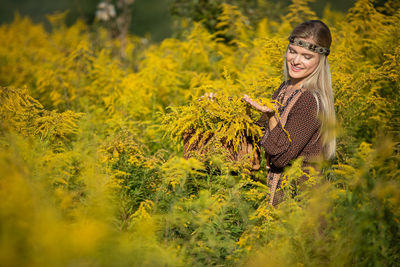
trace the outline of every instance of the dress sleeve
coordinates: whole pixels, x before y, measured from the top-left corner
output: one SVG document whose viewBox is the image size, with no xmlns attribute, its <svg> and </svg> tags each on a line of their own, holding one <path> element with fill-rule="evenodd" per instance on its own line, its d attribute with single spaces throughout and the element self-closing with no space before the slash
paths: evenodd
<svg viewBox="0 0 400 267">
<path fill-rule="evenodd" d="M 266 113 L 262 113 L 262 114 L 256 123 L 256 125 L 260 126 L 261 127 L 266 130 L 268 129 L 268 117 Z M 278 89 L 273 93 L 272 99 L 275 100 L 282 89 L 286 83 L 287 82 L 282 82 Z"/>
<path fill-rule="evenodd" d="M 317 102 L 312 93 L 305 91 L 299 98 L 289 113 L 285 128 L 290 135 L 291 141 L 290 141 L 286 132 L 284 131 L 280 122 L 277 125 L 272 131 L 270 131 L 263 143 L 264 148 L 266 153 L 270 155 L 271 164 L 278 168 L 282 168 L 288 165 L 290 161 L 297 157 L 311 139 L 315 132 L 319 130 L 320 126 L 320 122 L 317 116 L 317 109 L 318 107 Z"/>
</svg>

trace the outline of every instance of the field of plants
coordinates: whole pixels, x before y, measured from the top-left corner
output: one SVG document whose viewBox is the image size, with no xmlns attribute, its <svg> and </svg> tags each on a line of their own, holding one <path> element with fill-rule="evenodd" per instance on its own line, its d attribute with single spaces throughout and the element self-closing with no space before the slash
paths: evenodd
<svg viewBox="0 0 400 267">
<path fill-rule="evenodd" d="M 254 24 L 235 7 L 224 3 L 213 33 L 201 23 L 182 23 L 179 34 L 156 45 L 136 36 L 127 36 L 124 42 L 112 37 L 106 27 L 96 24 L 89 26 L 78 20 L 72 27 L 65 24 L 65 13 L 49 15 L 50 31 L 26 17 L 16 16 L 12 23 L 0 27 L 0 266 L 11 266 L 398 266 L 400 259 L 400 163 L 399 143 L 400 105 L 400 5 L 398 1 L 383 1 L 358 0 L 346 15 L 326 8 L 321 19 L 332 29 L 333 41 L 329 57 L 337 116 L 337 154 L 334 161 L 323 163 L 323 177 L 312 172 L 304 190 L 292 198 L 292 180 L 302 175 L 300 158 L 284 171 L 286 201 L 276 208 L 270 207 L 264 158 L 260 170 L 252 170 L 251 153 L 240 157 L 237 152 L 244 137 L 256 144 L 263 132 L 255 123 L 260 115 L 240 100 L 245 93 L 269 105 L 271 96 L 282 81 L 283 56 L 288 43 L 287 38 L 293 26 L 307 19 L 318 18 L 304 0 L 294 0 L 280 21 L 264 18 Z M 192 147 L 204 143 L 203 150 L 184 158 L 184 138 Z M 214 99 L 200 97 L 209 92 L 217 93 Z"/>
</svg>

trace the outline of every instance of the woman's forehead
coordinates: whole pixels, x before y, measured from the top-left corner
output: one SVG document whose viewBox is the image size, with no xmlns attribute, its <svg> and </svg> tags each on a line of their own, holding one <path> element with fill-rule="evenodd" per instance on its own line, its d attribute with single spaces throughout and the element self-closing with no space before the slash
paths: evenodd
<svg viewBox="0 0 400 267">
<path fill-rule="evenodd" d="M 295 45 L 296 44 L 289 44 L 289 47 L 299 53 L 306 54 L 310 54 L 314 55 L 319 54 L 315 52 L 303 47 Z M 307 39 L 303 39 L 301 40 L 305 40 Z"/>
</svg>

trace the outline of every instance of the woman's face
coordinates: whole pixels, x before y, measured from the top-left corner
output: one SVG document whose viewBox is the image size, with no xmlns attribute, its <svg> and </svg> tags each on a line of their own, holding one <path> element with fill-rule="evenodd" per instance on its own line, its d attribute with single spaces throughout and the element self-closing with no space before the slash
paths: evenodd
<svg viewBox="0 0 400 267">
<path fill-rule="evenodd" d="M 307 49 L 302 47 L 289 44 L 286 54 L 289 76 L 293 79 L 297 80 L 301 80 L 305 78 L 313 72 L 317 67 L 319 63 L 320 58 L 320 54 L 311 51 Z M 313 43 L 311 39 L 302 39 L 302 40 Z"/>
</svg>

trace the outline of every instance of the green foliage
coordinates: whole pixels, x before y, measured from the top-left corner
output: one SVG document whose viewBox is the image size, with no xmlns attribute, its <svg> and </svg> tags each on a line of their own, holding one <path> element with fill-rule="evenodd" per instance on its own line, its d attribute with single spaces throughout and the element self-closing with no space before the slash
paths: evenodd
<svg viewBox="0 0 400 267">
<path fill-rule="evenodd" d="M 393 153 L 394 144 L 384 139 L 375 150 L 369 144 L 361 143 L 356 155 L 352 160 L 351 165 L 339 165 L 335 171 L 338 181 L 343 182 L 351 172 L 353 180 L 348 181 L 348 188 L 340 193 L 329 216 L 334 222 L 340 222 L 342 228 L 332 223 L 332 233 L 341 237 L 340 243 L 346 244 L 337 252 L 346 251 L 343 261 L 353 265 L 367 266 L 372 262 L 376 265 L 386 265 L 391 266 L 396 265 L 399 260 L 399 249 L 395 244 L 400 240 L 399 229 L 399 220 L 400 212 L 398 204 L 399 198 L 399 179 L 400 175 L 399 168 L 400 164 L 399 156 Z M 350 251 L 349 247 L 357 247 L 357 250 Z M 352 233 L 349 237 L 348 233 Z"/>
</svg>

